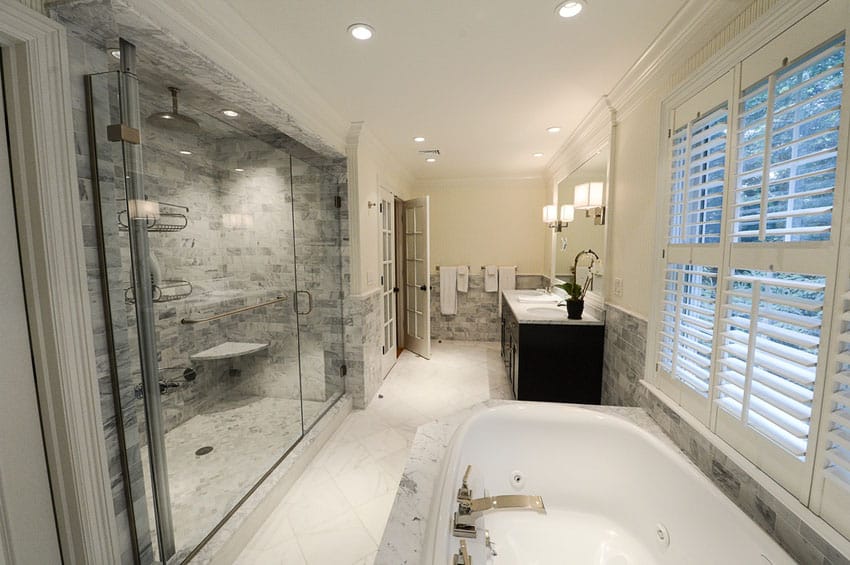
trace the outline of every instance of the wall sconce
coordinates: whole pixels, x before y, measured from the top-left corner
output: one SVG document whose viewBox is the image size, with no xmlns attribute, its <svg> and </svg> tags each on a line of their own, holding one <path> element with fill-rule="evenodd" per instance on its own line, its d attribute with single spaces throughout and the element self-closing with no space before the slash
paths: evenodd
<svg viewBox="0 0 850 565">
<path fill-rule="evenodd" d="M 570 222 L 574 220 L 574 206 L 567 204 L 560 207 L 560 217 L 558 214 L 558 210 L 555 205 L 548 205 L 543 207 L 543 221 L 548 227 L 553 228 L 556 232 L 560 232 L 564 228 L 568 226 Z"/>
<path fill-rule="evenodd" d="M 604 225 L 606 209 L 603 203 L 603 196 L 604 182 L 591 182 L 575 186 L 574 193 L 574 209 L 585 210 L 586 217 L 591 217 L 592 212 L 595 225 Z"/>
</svg>

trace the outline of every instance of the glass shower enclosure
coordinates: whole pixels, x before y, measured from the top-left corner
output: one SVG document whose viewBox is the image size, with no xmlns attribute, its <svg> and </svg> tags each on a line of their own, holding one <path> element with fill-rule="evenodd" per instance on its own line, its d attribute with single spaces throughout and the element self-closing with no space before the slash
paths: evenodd
<svg viewBox="0 0 850 565">
<path fill-rule="evenodd" d="M 292 157 L 293 140 L 251 119 L 223 119 L 215 94 L 188 87 L 168 90 L 157 77 L 155 66 L 138 62 L 134 45 L 121 41 L 121 71 L 87 76 L 87 101 L 101 282 L 110 354 L 112 392 L 122 457 L 111 465 L 124 477 L 124 492 L 136 563 L 178 563 L 188 561 L 343 393 L 343 337 L 339 167 L 317 159 Z"/>
</svg>

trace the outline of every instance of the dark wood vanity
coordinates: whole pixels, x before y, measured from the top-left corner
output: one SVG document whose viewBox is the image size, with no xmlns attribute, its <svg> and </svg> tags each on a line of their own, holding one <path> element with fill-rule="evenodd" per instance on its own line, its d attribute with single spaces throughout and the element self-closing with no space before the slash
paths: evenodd
<svg viewBox="0 0 850 565">
<path fill-rule="evenodd" d="M 517 400 L 593 404 L 601 404 L 602 365 L 604 336 L 604 323 L 585 314 L 582 320 L 567 320 L 565 311 L 562 319 L 555 314 L 541 315 L 532 312 L 548 310 L 533 304 L 519 302 L 518 298 L 524 291 L 506 291 L 502 296 L 501 341 L 501 351 Z"/>
</svg>

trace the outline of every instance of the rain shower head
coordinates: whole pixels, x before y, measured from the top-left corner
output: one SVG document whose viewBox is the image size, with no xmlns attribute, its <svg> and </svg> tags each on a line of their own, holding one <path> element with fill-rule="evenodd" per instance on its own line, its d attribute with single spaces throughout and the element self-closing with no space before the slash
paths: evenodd
<svg viewBox="0 0 850 565">
<path fill-rule="evenodd" d="M 178 102 L 179 89 L 172 87 L 168 87 L 172 97 L 172 111 L 168 112 L 160 112 L 152 114 L 147 118 L 147 123 L 160 128 L 175 131 L 194 132 L 200 129 L 199 123 L 195 120 L 185 115 L 179 113 Z"/>
</svg>

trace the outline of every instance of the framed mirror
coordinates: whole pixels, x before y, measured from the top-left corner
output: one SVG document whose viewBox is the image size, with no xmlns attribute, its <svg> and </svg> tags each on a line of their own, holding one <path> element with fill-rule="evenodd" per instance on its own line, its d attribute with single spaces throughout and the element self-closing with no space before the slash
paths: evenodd
<svg viewBox="0 0 850 565">
<path fill-rule="evenodd" d="M 605 297 L 605 258 L 607 246 L 607 219 L 603 217 L 607 207 L 609 178 L 610 144 L 606 143 L 557 184 L 556 204 L 557 208 L 564 204 L 581 204 L 590 187 L 595 185 L 595 189 L 589 192 L 598 192 L 600 182 L 602 191 L 601 199 L 603 223 L 597 220 L 598 209 L 575 209 L 573 221 L 559 232 L 552 230 L 552 277 L 558 284 L 565 282 L 589 283 L 586 299 L 603 305 Z"/>
</svg>

